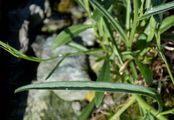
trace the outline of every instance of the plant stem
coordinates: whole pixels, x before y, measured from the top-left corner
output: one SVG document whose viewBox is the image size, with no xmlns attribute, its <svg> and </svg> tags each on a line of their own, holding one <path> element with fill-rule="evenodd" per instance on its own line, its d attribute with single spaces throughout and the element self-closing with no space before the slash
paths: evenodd
<svg viewBox="0 0 174 120">
<path fill-rule="evenodd" d="M 172 80 L 173 86 L 174 84 L 174 79 L 171 71 L 169 65 L 165 56 L 161 50 L 160 52 L 161 58 L 162 58 L 166 66 L 166 68 L 169 74 L 170 78 Z"/>
<path fill-rule="evenodd" d="M 129 38 L 129 40 L 127 46 L 128 51 L 132 51 L 132 46 L 134 37 L 136 30 L 136 28 L 138 23 L 137 19 L 138 21 L 138 1 L 137 0 L 133 0 L 134 15 L 134 19 L 131 31 Z M 137 79 L 137 75 L 138 77 L 137 72 L 135 66 L 133 62 L 130 62 L 130 66 L 132 71 L 134 80 Z M 127 5 L 128 3 L 131 4 L 129 2 L 131 1 L 127 0 Z"/>
<path fill-rule="evenodd" d="M 137 0 L 133 0 L 134 14 L 134 18 L 131 31 L 128 43 L 128 47 L 127 45 L 129 51 L 130 50 L 132 49 L 132 46 L 134 38 L 136 31 L 137 26 L 139 22 L 138 17 L 138 1 Z"/>
<path fill-rule="evenodd" d="M 110 39 L 110 40 L 113 45 L 113 51 L 115 54 L 115 56 L 116 54 L 121 65 L 123 65 L 123 61 L 120 53 L 116 42 L 114 38 L 111 33 L 112 33 L 111 29 L 107 20 L 105 19 L 104 18 L 104 23 L 106 28 L 109 32 L 108 31 Z"/>
<path fill-rule="evenodd" d="M 130 20 L 131 6 L 131 1 L 130 0 L 126 0 L 126 25 L 125 26 L 128 31 L 130 28 Z"/>
<path fill-rule="evenodd" d="M 89 5 L 89 1 L 87 0 L 83 0 L 84 2 L 84 6 L 89 17 L 91 17 L 91 13 Z"/>
<path fill-rule="evenodd" d="M 147 9 L 151 7 L 151 0 L 146 0 L 145 3 L 146 1 L 145 5 L 145 9 Z"/>
<path fill-rule="evenodd" d="M 168 120 L 166 117 L 160 114 L 159 113 L 158 111 L 148 104 L 138 95 L 133 94 L 133 95 L 139 104 L 144 110 L 145 108 L 147 112 L 148 111 L 154 116 L 158 119 L 161 120 Z"/>
<path fill-rule="evenodd" d="M 174 79 L 171 71 L 169 65 L 165 56 L 161 48 L 161 44 L 160 33 L 159 32 L 155 34 L 156 38 L 156 41 L 158 49 L 162 59 L 163 59 L 164 63 L 165 63 L 166 67 L 167 70 L 171 80 L 172 80 L 173 86 L 174 84 Z"/>
<path fill-rule="evenodd" d="M 135 97 L 131 97 L 126 103 L 124 103 L 122 107 L 108 120 L 117 120 L 123 112 L 129 108 L 136 100 Z"/>
<path fill-rule="evenodd" d="M 134 80 L 136 80 L 138 77 L 137 71 L 135 67 L 135 65 L 133 61 L 131 61 L 130 64 L 130 66 Z"/>
<path fill-rule="evenodd" d="M 160 115 L 165 115 L 170 114 L 174 114 L 174 109 L 171 109 L 160 113 Z"/>
</svg>

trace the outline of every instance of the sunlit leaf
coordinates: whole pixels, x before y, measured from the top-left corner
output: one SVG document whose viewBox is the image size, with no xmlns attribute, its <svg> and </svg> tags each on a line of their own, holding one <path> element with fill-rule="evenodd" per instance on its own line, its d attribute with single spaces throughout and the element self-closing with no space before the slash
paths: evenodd
<svg viewBox="0 0 174 120">
<path fill-rule="evenodd" d="M 172 15 L 167 17 L 162 21 L 162 22 L 159 29 L 160 33 L 162 33 L 166 31 L 174 25 L 174 15 Z"/>
<path fill-rule="evenodd" d="M 67 81 L 69 82 L 61 81 L 55 81 L 57 82 L 52 82 L 36 83 L 24 86 L 21 87 L 15 90 L 15 92 L 19 92 L 31 89 L 48 89 L 65 90 L 92 90 L 104 92 L 104 91 L 117 92 L 137 93 L 147 95 L 153 97 L 155 97 L 157 94 L 155 90 L 153 89 L 144 87 L 139 85 L 127 84 L 119 84 L 108 82 L 100 82 L 84 81 L 86 82 L 78 81 Z"/>
<path fill-rule="evenodd" d="M 67 45 L 69 46 L 76 49 L 80 51 L 87 51 L 88 49 L 80 44 L 79 44 L 75 42 L 71 42 Z"/>
<path fill-rule="evenodd" d="M 72 26 L 64 30 L 59 34 L 58 35 L 56 38 L 53 43 L 53 47 L 55 48 L 67 43 L 68 42 L 74 37 L 77 35 L 81 32 L 91 27 L 91 25 L 76 25 Z"/>
<path fill-rule="evenodd" d="M 46 59 L 44 59 L 36 57 L 26 55 L 21 52 L 22 51 L 17 50 L 9 45 L 4 43 L 5 42 L 0 41 L 0 47 L 2 48 L 14 56 L 18 58 L 26 59 L 27 60 L 37 62 L 47 61 L 53 59 L 57 58 L 57 56 Z"/>
<path fill-rule="evenodd" d="M 147 42 L 148 42 L 152 41 L 153 37 L 154 37 L 155 33 L 156 22 L 153 17 L 151 17 L 147 26 L 145 29 L 144 33 L 147 35 Z"/>
<path fill-rule="evenodd" d="M 170 10 L 174 8 L 174 1 L 173 1 L 171 2 L 170 2 L 156 6 L 149 9 L 144 13 L 145 14 L 141 16 L 140 19 L 141 20 L 142 20 L 151 16 L 154 15 L 165 12 L 166 11 Z"/>
<path fill-rule="evenodd" d="M 147 88 L 139 85 L 127 84 L 119 84 L 108 82 L 101 82 L 85 81 L 86 82 L 78 81 L 54 81 L 56 82 L 52 82 L 36 83 L 20 87 L 15 90 L 15 93 L 31 89 L 46 89 L 63 90 L 93 90 L 99 92 L 99 91 L 102 92 L 108 91 L 109 92 L 120 92 L 133 93 L 145 95 L 150 96 L 158 101 L 159 105 L 161 105 L 161 99 L 159 95 L 156 90 L 155 90 L 151 88 Z"/>
<path fill-rule="evenodd" d="M 110 13 L 109 15 L 109 12 L 96 0 L 90 0 L 91 3 L 94 4 L 101 14 L 106 17 L 107 20 L 110 21 L 110 22 L 113 27 L 120 35 L 123 41 L 126 42 L 128 41 L 128 39 L 125 33 L 125 32 L 122 27 L 121 27 L 119 22 L 117 21 L 119 20 L 114 19 Z"/>
</svg>

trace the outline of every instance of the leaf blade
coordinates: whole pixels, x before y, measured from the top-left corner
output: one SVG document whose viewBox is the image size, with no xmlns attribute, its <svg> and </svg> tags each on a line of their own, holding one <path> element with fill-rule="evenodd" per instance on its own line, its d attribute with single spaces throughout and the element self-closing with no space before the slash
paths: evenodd
<svg viewBox="0 0 174 120">
<path fill-rule="evenodd" d="M 155 20 L 153 17 L 151 17 L 147 26 L 145 29 L 144 33 L 147 35 L 147 42 L 153 41 L 151 40 L 154 38 L 155 34 L 156 21 Z"/>
<path fill-rule="evenodd" d="M 86 106 L 85 107 L 82 111 L 82 112 L 78 118 L 78 120 L 87 120 L 95 105 L 94 100 L 92 101 Z"/>
<path fill-rule="evenodd" d="M 106 58 L 100 73 L 96 81 L 110 81 L 110 70 L 109 59 L 107 56 Z M 102 92 L 96 92 L 95 100 L 95 104 L 97 108 L 101 105 L 102 102 L 104 97 L 104 93 Z"/>
<path fill-rule="evenodd" d="M 137 60 L 136 59 L 136 64 L 137 64 L 139 68 L 141 73 L 145 79 L 145 80 L 148 86 L 149 85 L 150 86 L 153 80 L 152 72 L 146 65 L 141 63 Z"/>
<path fill-rule="evenodd" d="M 145 14 L 140 17 L 140 20 L 142 20 L 151 16 L 154 15 L 167 11 L 174 8 L 174 1 L 170 2 L 156 6 L 149 9 L 145 12 Z"/>
<path fill-rule="evenodd" d="M 159 105 L 159 110 L 163 109 L 162 108 L 162 101 L 160 96 L 157 92 L 157 91 L 151 88 L 147 88 L 139 85 L 127 84 L 122 84 L 124 83 L 117 84 L 109 82 L 102 82 L 84 81 L 85 82 L 79 81 L 55 81 L 57 82 L 53 81 L 55 82 L 51 82 L 37 83 L 28 85 L 20 87 L 15 90 L 15 93 L 27 90 L 34 89 L 45 89 L 68 90 L 91 90 L 105 92 L 105 91 L 112 92 L 120 92 L 133 93 L 140 94 L 144 95 L 149 96 L 157 100 Z"/>
<path fill-rule="evenodd" d="M 65 90 L 92 90 L 105 92 L 104 91 L 116 92 L 120 92 L 135 93 L 146 95 L 153 97 L 155 97 L 157 93 L 154 90 L 154 89 L 144 87 L 139 85 L 127 84 L 117 84 L 109 82 L 97 82 L 87 81 L 83 82 L 79 81 L 71 81 L 65 82 L 67 81 L 58 81 L 54 82 L 51 82 L 37 83 L 24 86 L 21 87 L 16 89 L 15 92 L 15 93 L 31 89 L 48 89 Z"/>
<path fill-rule="evenodd" d="M 174 25 L 174 15 L 170 15 L 172 16 L 169 16 L 163 20 L 161 24 L 159 29 L 160 33 L 162 33 L 166 31 Z"/>
<path fill-rule="evenodd" d="M 90 3 L 95 5 L 96 7 L 102 15 L 106 17 L 106 20 L 107 18 L 109 22 L 110 20 L 111 24 L 115 30 L 117 30 L 120 35 L 122 39 L 125 43 L 129 40 L 128 39 L 125 32 L 121 26 L 119 24 L 117 20 L 113 18 L 105 8 L 100 5 L 100 3 L 95 0 L 90 0 Z"/>
<path fill-rule="evenodd" d="M 20 51 L 18 50 L 17 50 L 9 45 L 1 41 L 0 42 L 0 47 L 8 52 L 12 55 L 18 58 L 20 58 L 31 61 L 38 62 L 46 61 L 54 59 L 58 57 L 58 56 L 51 57 L 46 59 L 35 57 L 26 55 Z"/>
<path fill-rule="evenodd" d="M 54 41 L 53 43 L 53 47 L 55 48 L 67 43 L 68 42 L 69 42 L 71 38 L 77 35 L 81 32 L 91 27 L 91 25 L 74 25 L 72 26 L 71 26 L 64 30 L 59 34 L 58 35 Z"/>
</svg>

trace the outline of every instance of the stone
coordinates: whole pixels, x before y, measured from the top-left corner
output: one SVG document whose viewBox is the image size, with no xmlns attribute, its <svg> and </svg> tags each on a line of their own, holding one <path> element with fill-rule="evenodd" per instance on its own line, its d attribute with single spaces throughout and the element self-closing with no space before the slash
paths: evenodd
<svg viewBox="0 0 174 120">
<path fill-rule="evenodd" d="M 61 99 L 54 94 L 54 92 L 46 90 L 31 90 L 29 93 L 28 97 L 27 106 L 23 120 L 77 120 L 77 113 L 76 115 L 72 107 L 72 102 L 65 101 Z"/>
<path fill-rule="evenodd" d="M 96 33 L 94 29 L 95 28 L 90 28 L 80 33 L 79 35 L 82 39 L 82 41 L 83 41 L 85 46 L 88 46 L 93 47 L 95 45 L 96 39 Z M 90 19 L 87 19 L 84 23 L 84 24 L 89 25 L 93 23 L 94 22 Z"/>
<path fill-rule="evenodd" d="M 45 81 L 46 78 L 54 68 L 59 61 L 60 61 L 61 57 L 59 57 L 55 59 L 43 62 L 40 63 L 38 67 L 37 74 L 37 80 L 41 82 L 54 81 L 83 81 L 90 80 L 89 76 L 87 73 L 87 69 L 86 56 L 84 55 L 73 55 L 75 56 L 70 56 L 65 58 L 61 63 L 58 68 L 56 68 L 52 75 L 46 80 Z M 44 46 L 42 46 L 42 52 L 36 53 L 36 55 L 42 55 L 37 57 L 46 58 L 44 59 L 56 56 L 60 56 L 64 54 L 68 54 L 70 53 L 77 52 L 77 50 L 68 46 L 69 45 L 64 45 L 54 49 L 52 46 L 53 42 L 53 40 L 57 37 L 54 35 L 51 37 L 47 38 L 44 44 L 40 44 Z M 57 96 L 58 95 L 61 98 L 68 101 L 79 100 L 83 100 L 85 97 L 87 93 L 87 91 L 79 91 L 61 90 L 53 90 Z"/>
<path fill-rule="evenodd" d="M 53 35 L 49 37 L 42 36 L 38 36 L 36 37 L 36 41 L 32 44 L 33 52 L 34 50 L 36 56 L 45 59 L 52 57 L 59 56 L 57 58 L 39 63 L 39 65 L 37 69 L 37 80 L 32 83 L 39 82 L 60 81 L 77 81 L 77 80 L 82 82 L 85 81 L 90 81 L 90 78 L 87 72 L 88 68 L 86 55 L 75 55 L 66 57 L 60 64 L 59 66 L 55 68 L 55 67 L 61 59 L 64 54 L 68 54 L 72 53 L 77 52 L 77 50 L 67 45 L 63 45 L 59 47 L 55 48 L 53 48 L 53 42 L 55 39 L 57 35 Z M 24 120 L 77 120 L 78 117 L 81 113 L 82 104 L 80 103 L 83 103 L 88 91 L 83 91 L 61 90 L 31 90 L 29 92 L 26 111 L 24 116 Z M 54 71 L 48 79 L 47 78 L 50 73 L 54 68 L 56 69 Z"/>
</svg>

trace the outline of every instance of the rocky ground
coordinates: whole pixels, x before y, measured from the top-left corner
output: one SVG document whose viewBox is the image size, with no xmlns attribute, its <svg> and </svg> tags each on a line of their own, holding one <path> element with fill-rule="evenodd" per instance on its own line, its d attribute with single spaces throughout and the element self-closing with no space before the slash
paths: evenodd
<svg viewBox="0 0 174 120">
<path fill-rule="evenodd" d="M 68 45 L 64 45 L 56 49 L 52 49 L 52 43 L 60 31 L 71 25 L 74 25 L 79 23 L 84 24 L 88 24 L 93 21 L 86 18 L 83 9 L 73 3 L 73 0 L 61 0 L 57 2 L 53 0 L 27 0 L 27 2 L 15 7 L 9 6 L 9 9 L 6 9 L 7 16 L 5 17 L 8 22 L 6 30 L 6 37 L 0 35 L 1 39 L 5 38 L 10 45 L 28 55 L 44 58 L 59 56 L 58 58 L 52 60 L 39 63 L 32 62 L 13 57 L 4 51 L 0 50 L 1 54 L 0 55 L 3 59 L 0 64 L 3 69 L 1 77 L 2 79 L 0 92 L 2 97 L 1 104 L 3 106 L 4 112 L 1 116 L 3 120 L 76 120 L 81 113 L 83 108 L 90 102 L 94 95 L 94 92 L 88 91 L 58 91 L 54 90 L 50 91 L 46 90 L 35 90 L 14 94 L 14 89 L 20 86 L 27 84 L 39 82 L 55 81 L 74 80 L 89 81 L 96 80 L 96 77 L 103 63 L 104 62 L 97 62 L 95 56 L 83 55 L 77 55 L 64 58 L 60 55 L 78 51 L 74 48 L 73 48 Z M 153 83 L 152 85 L 156 87 L 160 78 L 161 82 L 162 88 L 161 92 L 165 103 L 165 107 L 170 107 L 174 106 L 173 102 L 174 96 L 171 94 L 174 89 L 170 82 L 164 63 L 160 58 L 156 51 L 152 51 L 148 53 L 155 55 L 155 58 L 151 58 L 153 62 L 149 65 L 153 71 Z M 119 93 L 106 93 L 102 105 L 98 108 L 94 108 L 89 118 L 91 120 L 107 120 L 108 116 L 112 116 L 117 109 L 129 98 L 129 94 Z M 72 39 L 72 42 L 77 42 L 89 48 L 97 47 L 95 33 L 93 29 L 89 29 L 81 34 L 80 35 Z M 172 70 L 174 73 L 173 61 L 174 45 L 173 41 L 164 39 L 162 45 L 165 51 L 165 54 L 168 60 Z M 133 120 L 137 111 L 130 107 L 125 113 L 130 114 Z M 144 79 L 140 76 L 137 84 L 145 84 Z M 52 71 L 54 70 L 53 74 L 49 75 Z M 61 64 L 57 64 L 61 61 Z M 124 117 L 127 118 L 126 114 Z M 131 113 L 134 111 L 134 114 Z"/>
</svg>

